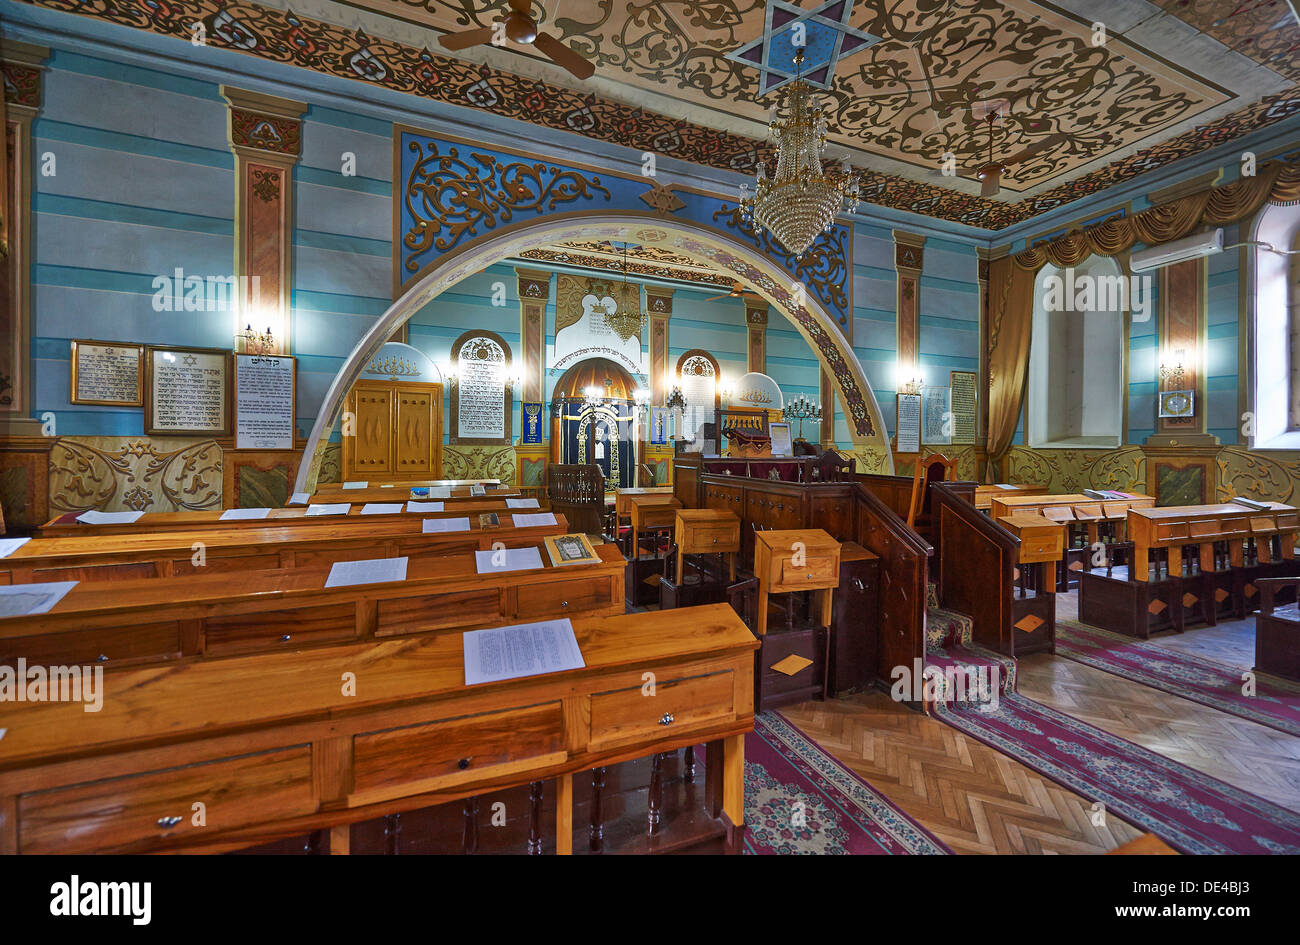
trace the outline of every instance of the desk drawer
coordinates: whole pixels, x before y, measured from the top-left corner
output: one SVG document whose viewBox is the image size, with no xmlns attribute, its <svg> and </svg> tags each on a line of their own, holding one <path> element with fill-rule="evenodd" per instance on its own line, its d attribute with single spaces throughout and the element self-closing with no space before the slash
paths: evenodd
<svg viewBox="0 0 1300 945">
<path fill-rule="evenodd" d="M 566 760 L 562 703 L 557 701 L 525 708 L 416 725 L 355 736 L 353 751 L 353 787 L 348 806 L 359 806 L 393 798 L 413 795 L 462 783 L 504 776 L 514 771 Z"/>
<path fill-rule="evenodd" d="M 310 746 L 304 746 L 84 784 L 20 796 L 18 803 L 19 850 L 23 853 L 144 852 L 171 838 L 203 834 L 310 813 L 314 808 Z M 194 826 L 194 803 L 203 803 L 207 827 Z M 168 827 L 171 818 L 180 818 Z"/>
<path fill-rule="evenodd" d="M 1045 530 L 1029 529 L 1021 532 L 1020 536 L 1021 542 L 1019 560 L 1023 563 L 1033 563 L 1059 560 L 1063 553 L 1063 538 L 1058 529 L 1049 534 Z"/>
<path fill-rule="evenodd" d="M 734 718 L 734 674 L 730 671 L 664 682 L 664 676 L 658 676 L 654 696 L 646 695 L 641 686 L 591 695 L 590 749 L 598 750 L 606 746 L 659 736 L 670 737 L 679 731 Z"/>
<path fill-rule="evenodd" d="M 1170 541 L 1188 538 L 1188 525 L 1185 521 L 1184 522 L 1168 523 L 1157 524 L 1155 528 L 1155 537 L 1157 541 Z"/>
<path fill-rule="evenodd" d="M 493 587 L 461 592 L 382 600 L 378 602 L 376 636 L 380 637 L 444 629 L 495 626 L 502 615 L 501 592 L 499 588 Z"/>
<path fill-rule="evenodd" d="M 740 532 L 738 524 L 707 527 L 688 527 L 686 536 L 681 541 L 682 546 L 689 549 L 688 553 L 702 553 L 735 551 L 739 549 Z"/>
<path fill-rule="evenodd" d="M 103 664 L 111 666 L 175 658 L 179 656 L 181 647 L 179 623 L 173 621 L 132 627 L 128 629 L 110 628 L 43 633 L 0 640 L 0 664 L 12 666 L 20 656 L 33 665 Z"/>
<path fill-rule="evenodd" d="M 274 553 L 247 555 L 239 554 L 225 555 L 209 551 L 202 566 L 196 565 L 192 556 L 172 559 L 173 576 L 219 572 L 242 572 L 275 569 L 282 567 L 280 553 Z"/>
<path fill-rule="evenodd" d="M 355 638 L 356 604 L 350 603 L 208 618 L 205 627 L 205 651 L 213 657 L 298 648 L 317 644 L 347 641 Z"/>
<path fill-rule="evenodd" d="M 808 556 L 800 567 L 790 558 L 779 559 L 779 566 L 772 590 L 777 591 L 803 590 L 838 586 L 838 561 L 831 557 Z"/>
<path fill-rule="evenodd" d="M 615 599 L 612 578 L 607 574 L 602 574 L 578 580 L 568 580 L 510 588 L 508 592 L 513 602 L 513 612 L 517 617 L 529 618 L 553 615 L 583 614 L 609 606 Z"/>
</svg>

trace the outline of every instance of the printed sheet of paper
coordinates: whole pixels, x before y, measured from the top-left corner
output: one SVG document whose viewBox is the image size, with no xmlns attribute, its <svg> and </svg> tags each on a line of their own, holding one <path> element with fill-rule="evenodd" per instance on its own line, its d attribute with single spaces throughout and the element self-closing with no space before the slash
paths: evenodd
<svg viewBox="0 0 1300 945">
<path fill-rule="evenodd" d="M 245 520 L 256 520 L 268 518 L 270 508 L 236 508 L 225 510 L 220 517 L 220 521 Z"/>
<path fill-rule="evenodd" d="M 516 514 L 512 516 L 515 527 L 534 527 L 552 525 L 556 525 L 557 521 L 554 514 L 549 513 L 529 514 Z"/>
<path fill-rule="evenodd" d="M 585 664 L 570 619 L 557 620 L 472 631 L 462 634 L 466 686 L 583 668 Z"/>
<path fill-rule="evenodd" d="M 303 492 L 294 492 L 288 501 L 287 505 L 305 505 L 310 503 L 310 497 L 309 493 Z"/>
<path fill-rule="evenodd" d="M 534 498 L 522 498 L 518 499 L 507 499 L 506 504 L 509 509 L 539 509 L 540 507 L 538 500 Z"/>
<path fill-rule="evenodd" d="M 367 488 L 369 484 L 368 481 L 347 481 L 342 483 L 341 488 L 347 490 L 354 490 Z"/>
<path fill-rule="evenodd" d="M 0 617 L 30 616 L 47 613 L 79 582 L 75 581 L 0 586 Z"/>
<path fill-rule="evenodd" d="M 313 504 L 309 506 L 305 514 L 309 516 L 347 514 L 350 510 L 350 503 L 334 503 L 332 504 Z"/>
<path fill-rule="evenodd" d="M 444 533 L 470 531 L 470 521 L 468 517 L 462 518 L 424 519 L 422 529 L 423 533 Z"/>
<path fill-rule="evenodd" d="M 399 557 L 345 562 L 337 562 L 332 565 L 330 573 L 324 587 L 329 588 L 368 584 L 405 581 L 408 561 L 408 557 Z"/>
<path fill-rule="evenodd" d="M 403 507 L 401 503 L 366 503 L 361 510 L 361 515 L 380 514 L 397 514 L 402 512 Z"/>
<path fill-rule="evenodd" d="M 432 502 L 408 501 L 406 504 L 406 511 L 415 513 L 428 512 L 440 512 L 444 511 L 444 503 L 440 501 Z"/>
<path fill-rule="evenodd" d="M 537 547 L 476 551 L 476 567 L 479 574 L 522 570 L 539 569 L 543 567 L 540 551 Z"/>
<path fill-rule="evenodd" d="M 0 538 L 0 559 L 6 558 L 27 542 L 31 540 L 30 537 L 20 537 L 18 538 Z"/>
<path fill-rule="evenodd" d="M 105 512 L 97 510 L 89 510 L 77 516 L 76 520 L 86 524 L 127 524 L 136 522 L 144 513 L 140 511 Z"/>
</svg>

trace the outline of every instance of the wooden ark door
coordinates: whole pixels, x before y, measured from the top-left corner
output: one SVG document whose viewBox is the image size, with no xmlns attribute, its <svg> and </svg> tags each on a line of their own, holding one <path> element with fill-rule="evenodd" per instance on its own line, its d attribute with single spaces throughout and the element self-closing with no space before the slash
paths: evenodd
<svg viewBox="0 0 1300 945">
<path fill-rule="evenodd" d="M 345 410 L 353 417 L 354 435 L 343 437 L 343 481 L 403 481 L 441 478 L 441 442 L 442 384 L 368 380 L 356 383 L 347 398 Z"/>
</svg>

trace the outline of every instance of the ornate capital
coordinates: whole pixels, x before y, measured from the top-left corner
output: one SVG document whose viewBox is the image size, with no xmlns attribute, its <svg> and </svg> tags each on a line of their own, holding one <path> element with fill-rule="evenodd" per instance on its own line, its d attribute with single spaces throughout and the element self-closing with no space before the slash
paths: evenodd
<svg viewBox="0 0 1300 945">
<path fill-rule="evenodd" d="M 307 109 L 306 103 L 263 94 L 250 92 L 222 85 L 221 94 L 229 104 L 228 134 L 232 147 L 267 154 L 281 155 L 296 161 L 301 152 L 301 118 Z"/>
<path fill-rule="evenodd" d="M 42 88 L 41 73 L 45 70 L 42 64 L 49 56 L 50 52 L 47 47 L 16 41 L 0 40 L 0 78 L 3 82 L 5 104 L 39 110 L 42 102 Z"/>
<path fill-rule="evenodd" d="M 765 327 L 768 323 L 769 308 L 767 300 L 760 296 L 747 292 L 742 295 L 746 308 L 746 323 L 752 327 Z"/>
<path fill-rule="evenodd" d="M 549 298 L 550 272 L 516 268 L 518 295 L 521 301 L 533 301 L 544 302 Z"/>
<path fill-rule="evenodd" d="M 647 312 L 652 316 L 670 317 L 672 313 L 672 302 L 673 290 L 659 287 L 646 286 Z"/>
<path fill-rule="evenodd" d="M 895 242 L 895 264 L 897 269 L 911 269 L 920 270 L 923 265 L 923 248 L 925 241 L 925 237 L 920 235 L 894 229 L 893 234 Z"/>
</svg>

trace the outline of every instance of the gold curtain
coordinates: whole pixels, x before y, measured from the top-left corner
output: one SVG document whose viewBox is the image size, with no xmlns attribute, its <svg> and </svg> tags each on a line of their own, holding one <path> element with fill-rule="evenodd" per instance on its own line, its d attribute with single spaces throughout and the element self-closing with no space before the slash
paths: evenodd
<svg viewBox="0 0 1300 945">
<path fill-rule="evenodd" d="M 1011 256 L 990 261 L 988 284 L 989 391 L 988 396 L 988 454 L 992 469 L 995 465 L 1000 476 L 1002 460 L 1009 450 L 1017 426 L 1027 380 L 1033 309 L 1033 288 L 1037 273 L 1014 263 Z"/>
<path fill-rule="evenodd" d="M 3 83 L 0 78 L 0 187 L 4 188 L 0 195 L 0 258 L 7 258 L 9 250 L 9 219 L 10 215 L 9 198 L 10 191 L 8 161 L 8 135 L 7 116 Z"/>
<path fill-rule="evenodd" d="M 1035 272 L 1048 262 L 1063 268 L 1077 265 L 1093 254 L 1115 256 L 1137 243 L 1156 244 L 1185 237 L 1201 226 L 1221 226 L 1249 216 L 1267 202 L 1286 203 L 1300 199 L 1300 165 L 1273 163 L 1260 168 L 1257 176 L 1245 178 L 1142 211 L 1130 217 L 1110 219 L 1084 232 L 1075 232 L 1017 254 L 1013 257 L 1019 267 Z"/>
</svg>

